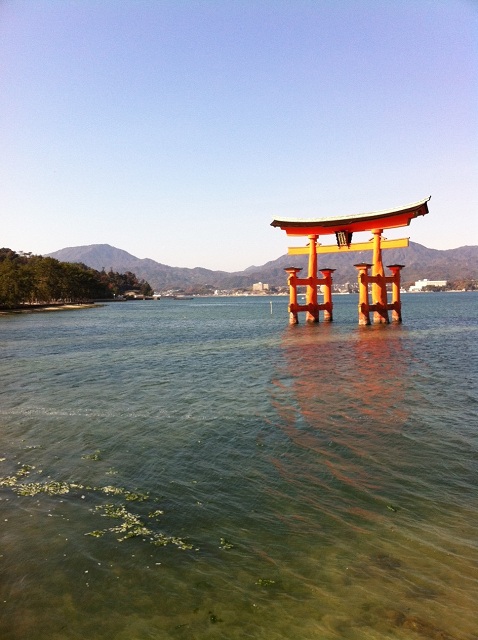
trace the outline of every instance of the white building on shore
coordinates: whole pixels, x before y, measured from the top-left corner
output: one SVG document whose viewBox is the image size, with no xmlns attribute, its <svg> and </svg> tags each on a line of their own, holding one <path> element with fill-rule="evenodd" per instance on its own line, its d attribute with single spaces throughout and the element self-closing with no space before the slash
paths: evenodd
<svg viewBox="0 0 478 640">
<path fill-rule="evenodd" d="M 269 290 L 269 284 L 258 282 L 259 283 L 254 283 L 252 286 L 252 292 L 255 294 L 265 294 L 270 291 Z"/>
<path fill-rule="evenodd" d="M 444 287 L 448 284 L 446 280 L 437 281 L 424 279 L 416 281 L 414 285 L 410 286 L 409 291 L 414 292 L 421 291 L 427 287 Z"/>
</svg>

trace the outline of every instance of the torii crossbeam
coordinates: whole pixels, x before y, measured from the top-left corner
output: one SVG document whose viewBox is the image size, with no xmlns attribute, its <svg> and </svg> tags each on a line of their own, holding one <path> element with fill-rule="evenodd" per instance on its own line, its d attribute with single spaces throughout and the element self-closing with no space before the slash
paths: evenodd
<svg viewBox="0 0 478 640">
<path fill-rule="evenodd" d="M 408 247 L 409 239 L 386 240 L 381 237 L 384 229 L 398 228 L 408 226 L 412 219 L 428 213 L 428 202 L 431 196 L 423 200 L 394 209 L 344 216 L 311 219 L 287 218 L 273 220 L 270 226 L 282 228 L 288 236 L 308 236 L 309 242 L 307 247 L 291 247 L 288 251 L 289 255 L 309 254 L 308 278 L 298 278 L 297 274 L 301 269 L 294 267 L 285 269 L 289 274 L 290 299 L 289 304 L 290 322 L 294 324 L 298 322 L 298 311 L 306 311 L 306 321 L 319 322 L 319 311 L 324 311 L 324 320 L 329 321 L 333 320 L 332 307 L 332 274 L 335 269 L 322 269 L 323 278 L 317 278 L 317 254 L 354 251 L 373 249 L 373 264 L 364 263 L 355 265 L 359 272 L 359 324 L 370 324 L 369 312 L 374 311 L 374 322 L 389 323 L 388 310 L 392 311 L 392 321 L 401 322 L 400 282 L 400 271 L 403 265 L 388 265 L 392 272 L 392 276 L 385 276 L 382 258 L 382 249 Z M 370 242 L 352 243 L 353 232 L 371 231 L 373 237 Z M 317 241 L 321 235 L 336 235 L 336 245 L 320 245 Z M 297 300 L 297 286 L 307 286 L 305 305 L 298 305 Z M 317 288 L 320 284 L 324 287 L 324 304 L 318 304 Z M 392 303 L 387 303 L 386 283 L 392 283 Z M 368 283 L 372 284 L 373 304 L 369 304 L 368 291 Z M 372 266 L 372 276 L 367 273 Z"/>
</svg>

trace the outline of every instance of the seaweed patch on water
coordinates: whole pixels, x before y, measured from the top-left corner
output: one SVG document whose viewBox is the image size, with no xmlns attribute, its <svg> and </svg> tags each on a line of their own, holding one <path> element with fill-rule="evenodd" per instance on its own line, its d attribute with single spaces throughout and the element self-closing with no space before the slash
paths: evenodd
<svg viewBox="0 0 478 640">
<path fill-rule="evenodd" d="M 262 587 L 269 587 L 275 585 L 276 581 L 271 579 L 261 578 L 259 578 L 256 582 L 255 584 Z"/>
<path fill-rule="evenodd" d="M 149 542 L 155 546 L 166 546 L 170 544 L 174 545 L 183 550 L 190 550 L 194 546 L 182 538 L 167 535 L 161 532 L 155 532 L 153 528 L 147 522 L 153 519 L 157 522 L 157 514 L 163 512 L 158 510 L 148 515 L 146 520 L 142 519 L 139 515 L 132 513 L 126 509 L 124 505 L 107 504 L 99 505 L 95 507 L 94 511 L 99 512 L 104 517 L 115 519 L 121 521 L 118 525 L 101 530 L 95 530 L 84 535 L 90 535 L 96 537 L 100 537 L 109 532 L 120 535 L 117 539 L 120 542 L 136 537 Z"/>
<path fill-rule="evenodd" d="M 96 450 L 96 451 L 90 454 L 86 454 L 81 456 L 82 459 L 87 460 L 91 460 L 96 461 L 101 460 L 101 455 L 100 457 L 101 452 L 100 450 Z"/>
<path fill-rule="evenodd" d="M 234 544 L 233 544 L 225 538 L 221 536 L 220 540 L 220 544 L 219 548 L 223 550 L 228 550 L 234 548 Z"/>
<path fill-rule="evenodd" d="M 147 516 L 142 516 L 127 509 L 126 504 L 109 502 L 95 506 L 91 511 L 104 517 L 119 521 L 116 525 L 102 529 L 97 529 L 83 534 L 91 537 L 99 538 L 108 533 L 116 534 L 119 543 L 134 538 L 139 538 L 155 546 L 162 546 L 173 545 L 182 550 L 193 550 L 193 545 L 183 538 L 166 534 L 157 530 L 157 523 L 165 511 L 157 508 L 149 512 Z M 8 488 L 20 496 L 36 496 L 40 494 L 45 494 L 49 496 L 62 496 L 69 494 L 81 493 L 81 498 L 85 499 L 85 493 L 95 496 L 105 495 L 114 498 L 120 498 L 127 503 L 153 501 L 149 493 L 142 493 L 111 485 L 99 487 L 48 479 L 37 481 L 31 481 L 31 474 L 36 470 L 35 466 L 27 465 L 21 465 L 17 472 L 10 476 L 0 477 L 0 487 Z M 37 470 L 36 474 L 41 474 L 41 470 Z"/>
</svg>

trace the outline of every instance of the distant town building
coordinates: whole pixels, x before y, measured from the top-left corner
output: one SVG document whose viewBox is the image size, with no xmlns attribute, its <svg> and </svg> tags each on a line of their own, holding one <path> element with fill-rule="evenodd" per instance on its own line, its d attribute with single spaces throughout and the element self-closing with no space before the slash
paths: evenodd
<svg viewBox="0 0 478 640">
<path fill-rule="evenodd" d="M 265 293 L 269 291 L 269 284 L 261 283 L 263 282 L 257 282 L 259 283 L 255 283 L 252 285 L 252 289 L 253 293 L 259 294 L 261 293 Z"/>
<path fill-rule="evenodd" d="M 422 280 L 416 281 L 414 285 L 410 286 L 409 291 L 413 292 L 414 291 L 421 291 L 428 287 L 446 287 L 448 281 L 444 280 L 437 281 L 424 279 Z"/>
</svg>

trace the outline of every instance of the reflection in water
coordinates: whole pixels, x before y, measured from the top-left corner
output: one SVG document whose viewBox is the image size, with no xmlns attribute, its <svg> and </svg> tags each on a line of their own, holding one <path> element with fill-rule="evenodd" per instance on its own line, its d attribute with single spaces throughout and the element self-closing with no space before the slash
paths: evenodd
<svg viewBox="0 0 478 640">
<path fill-rule="evenodd" d="M 280 418 L 278 426 L 289 437 L 290 447 L 286 454 L 275 458 L 274 463 L 286 483 L 291 510 L 283 516 L 292 534 L 310 545 L 310 558 L 318 561 L 323 588 L 318 588 L 317 597 L 329 610 L 323 630 L 329 632 L 342 628 L 341 634 L 362 628 L 382 632 L 394 630 L 398 637 L 408 637 L 409 630 L 433 638 L 472 638 L 477 624 L 470 616 L 477 591 L 476 572 L 470 569 L 470 556 L 476 552 L 469 512 L 445 501 L 437 481 L 445 484 L 436 470 L 435 450 L 408 435 L 409 430 L 420 433 L 422 416 L 415 407 L 433 408 L 414 386 L 414 357 L 405 328 L 399 325 L 366 327 L 342 333 L 325 324 L 321 326 L 289 327 L 283 336 L 284 367 L 275 380 L 274 402 Z M 463 542 L 459 545 L 455 535 L 458 522 L 463 535 Z M 344 618 L 343 599 L 349 604 Z M 277 495 L 278 500 L 284 501 L 287 496 Z"/>
<path fill-rule="evenodd" d="M 407 381 L 406 362 L 408 356 L 398 333 L 385 335 L 383 326 L 367 333 L 361 330 L 347 334 L 330 334 L 328 325 L 324 325 L 319 336 L 311 330 L 292 336 L 290 331 L 284 336 L 283 347 L 287 368 L 275 382 L 279 386 L 288 385 L 293 393 L 292 403 L 287 403 L 291 395 L 277 394 L 276 401 L 284 429 L 295 444 L 317 454 L 319 458 L 313 458 L 314 469 L 320 460 L 318 469 L 322 475 L 322 484 L 326 478 L 348 486 L 348 490 L 375 491 L 383 485 L 383 479 L 373 464 L 364 464 L 363 460 L 376 461 L 384 454 L 384 444 L 397 446 L 403 424 L 407 418 L 407 408 L 404 402 Z M 291 474 L 302 473 L 301 465 L 291 471 Z"/>
</svg>

